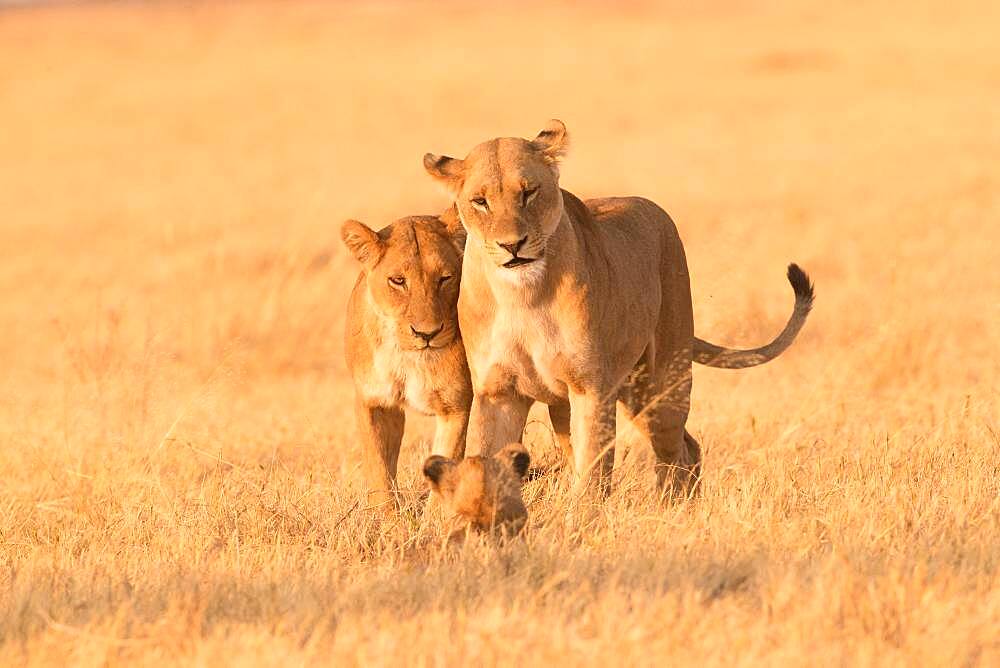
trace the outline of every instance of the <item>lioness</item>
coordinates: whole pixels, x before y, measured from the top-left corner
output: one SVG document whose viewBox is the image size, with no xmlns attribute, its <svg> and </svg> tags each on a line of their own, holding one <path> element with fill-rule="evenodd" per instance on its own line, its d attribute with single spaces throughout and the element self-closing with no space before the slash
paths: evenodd
<svg viewBox="0 0 1000 668">
<path fill-rule="evenodd" d="M 532 399 L 546 403 L 561 447 L 572 457 L 579 488 L 607 493 L 614 459 L 616 400 L 620 400 L 637 431 L 649 440 L 656 455 L 658 483 L 666 493 L 681 493 L 700 476 L 700 446 L 685 430 L 690 400 L 692 359 L 715 366 L 741 367 L 764 363 L 788 347 L 803 324 L 812 304 L 812 288 L 806 275 L 794 264 L 788 268 L 797 303 L 785 331 L 768 346 L 746 352 L 717 347 L 694 337 L 690 285 L 684 250 L 673 220 L 653 202 L 637 197 L 581 200 L 559 187 L 558 163 L 569 145 L 566 130 L 561 121 L 553 121 L 533 140 L 500 137 L 475 146 L 464 160 L 430 154 L 424 156 L 425 170 L 448 189 L 468 235 L 458 308 L 474 389 L 468 441 L 470 453 L 489 453 L 497 445 L 520 439 Z"/>
<path fill-rule="evenodd" d="M 511 443 L 492 457 L 472 456 L 459 461 L 435 455 L 425 461 L 423 472 L 434 490 L 442 499 L 446 507 L 458 518 L 468 523 L 477 532 L 491 532 L 501 535 L 512 535 L 520 532 L 527 520 L 527 511 L 521 495 L 521 483 L 527 472 L 530 460 L 527 450 L 519 443 Z M 452 539 L 459 538 L 465 529 L 458 529 L 452 535 Z"/>
<path fill-rule="evenodd" d="M 355 383 L 355 412 L 362 443 L 364 473 L 371 500 L 386 508 L 394 508 L 397 465 L 405 418 L 404 407 L 437 417 L 433 453 L 458 458 L 464 455 L 467 423 L 472 396 L 470 376 L 457 321 L 456 307 L 465 234 L 453 213 L 447 212 L 440 217 L 416 216 L 397 220 L 377 233 L 360 222 L 349 220 L 343 224 L 341 233 L 343 241 L 363 267 L 349 300 L 345 332 L 346 359 Z"/>
</svg>

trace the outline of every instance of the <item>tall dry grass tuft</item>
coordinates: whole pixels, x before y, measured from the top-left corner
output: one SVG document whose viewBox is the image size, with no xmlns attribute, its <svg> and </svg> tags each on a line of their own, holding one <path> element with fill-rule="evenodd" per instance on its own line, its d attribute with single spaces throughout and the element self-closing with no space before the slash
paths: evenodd
<svg viewBox="0 0 1000 668">
<path fill-rule="evenodd" d="M 606 663 L 992 665 L 1000 661 L 1000 357 L 1000 273 L 995 268 L 1000 212 L 994 3 L 927 7 L 784 5 L 761 7 L 441 6 L 256 3 L 59 6 L 0 10 L 0 526 L 0 664 L 83 665 Z M 752 345 L 774 336 L 791 307 L 782 270 L 793 259 L 811 272 L 820 290 L 817 306 L 795 347 L 771 365 L 742 373 L 696 368 L 690 428 L 706 452 L 701 496 L 664 505 L 656 499 L 650 452 L 624 446 L 612 498 L 589 513 L 573 512 L 566 475 L 553 471 L 526 484 L 529 528 L 523 541 L 448 548 L 441 518 L 426 508 L 419 466 L 429 451 L 430 423 L 412 415 L 400 465 L 406 504 L 397 521 L 380 523 L 364 505 L 341 337 L 343 307 L 357 268 L 335 241 L 338 223 L 349 216 L 374 225 L 446 205 L 419 167 L 425 151 L 456 153 L 493 134 L 532 134 L 552 116 L 564 119 L 575 139 L 561 181 L 578 195 L 641 194 L 657 200 L 677 219 L 691 265 L 698 335 L 723 344 Z M 560 460 L 540 411 L 525 437 L 535 463 L 554 470 Z"/>
</svg>

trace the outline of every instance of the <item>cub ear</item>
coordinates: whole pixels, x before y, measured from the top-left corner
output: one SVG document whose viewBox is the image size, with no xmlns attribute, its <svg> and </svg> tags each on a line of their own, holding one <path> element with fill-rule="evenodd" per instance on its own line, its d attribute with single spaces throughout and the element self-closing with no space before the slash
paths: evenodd
<svg viewBox="0 0 1000 668">
<path fill-rule="evenodd" d="M 550 165 L 555 165 L 567 153 L 569 146 L 569 137 L 564 122 L 552 118 L 531 143 L 532 147 L 541 154 Z"/>
<path fill-rule="evenodd" d="M 461 188 L 465 170 L 464 161 L 447 156 L 443 156 L 427 153 L 423 159 L 424 168 L 435 180 L 442 184 L 453 198 L 457 196 L 458 192 Z"/>
<path fill-rule="evenodd" d="M 378 263 L 385 249 L 384 241 L 372 229 L 357 220 L 347 220 L 341 226 L 341 236 L 344 243 L 358 261 L 367 267 L 371 267 Z"/>
<path fill-rule="evenodd" d="M 460 255 L 464 255 L 467 233 L 457 213 L 455 206 L 453 206 L 439 216 L 439 219 L 444 226 L 447 234 Z"/>
<path fill-rule="evenodd" d="M 520 443 L 511 443 L 499 451 L 494 457 L 507 466 L 512 469 L 519 479 L 523 479 L 526 475 L 530 464 L 530 455 L 524 446 Z"/>
<path fill-rule="evenodd" d="M 431 484 L 435 491 L 439 491 L 439 486 L 444 474 L 455 466 L 455 462 L 452 460 L 439 455 L 433 455 L 425 461 L 423 468 L 423 474 Z"/>
</svg>

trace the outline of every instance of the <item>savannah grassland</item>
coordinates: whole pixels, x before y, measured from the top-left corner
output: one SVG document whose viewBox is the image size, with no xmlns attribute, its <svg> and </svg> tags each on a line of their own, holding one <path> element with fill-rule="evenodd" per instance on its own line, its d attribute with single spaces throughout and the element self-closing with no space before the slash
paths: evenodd
<svg viewBox="0 0 1000 668">
<path fill-rule="evenodd" d="M 918 6 L 790 2 L 783 6 L 513 5 L 188 4 L 108 5 L 0 10 L 0 665 L 418 664 L 995 665 L 1000 661 L 1000 170 L 1000 4 Z M 661 506 L 654 498 L 649 453 L 631 449 L 618 471 L 616 492 L 595 514 L 572 512 L 566 481 L 555 473 L 525 486 L 532 522 L 523 542 L 447 549 L 440 517 L 424 513 L 419 465 L 429 450 L 430 420 L 411 418 L 400 467 L 408 504 L 396 526 L 379 526 L 360 498 L 359 457 L 341 341 L 345 300 L 358 269 L 338 242 L 338 224 L 349 216 L 379 227 L 404 214 L 437 212 L 447 201 L 421 170 L 424 151 L 459 154 L 491 135 L 533 135 L 550 116 L 565 120 L 574 140 L 561 183 L 581 196 L 641 193 L 672 212 L 687 246 L 699 335 L 729 345 L 759 345 L 777 332 L 792 307 L 784 264 L 799 261 L 817 281 L 818 305 L 796 345 L 777 362 L 742 372 L 697 368 L 690 427 L 706 451 L 702 498 Z M 525 436 L 537 463 L 558 461 L 543 417 Z"/>
</svg>

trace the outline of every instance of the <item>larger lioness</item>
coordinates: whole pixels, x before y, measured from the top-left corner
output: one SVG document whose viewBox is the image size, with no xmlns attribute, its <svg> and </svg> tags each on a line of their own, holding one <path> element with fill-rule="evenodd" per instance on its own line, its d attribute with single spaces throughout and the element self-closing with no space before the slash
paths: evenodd
<svg viewBox="0 0 1000 668">
<path fill-rule="evenodd" d="M 474 391 L 468 441 L 470 454 L 489 453 L 497 446 L 520 440 L 532 399 L 546 403 L 561 446 L 572 457 L 580 488 L 607 493 L 614 459 L 616 401 L 621 400 L 634 427 L 650 441 L 657 460 L 657 478 L 665 493 L 682 493 L 700 474 L 701 452 L 697 443 L 685 430 L 690 401 L 692 360 L 716 366 L 741 367 L 764 363 L 788 347 L 804 322 L 813 301 L 809 279 L 793 264 L 788 275 L 797 296 L 794 312 L 784 332 L 769 345 L 753 351 L 733 351 L 694 338 L 689 278 L 683 247 L 672 219 L 652 201 L 637 197 L 592 199 L 585 202 L 559 187 L 558 163 L 568 145 L 565 125 L 554 120 L 533 140 L 500 137 L 475 146 L 465 159 L 426 154 L 424 168 L 449 190 L 468 235 L 458 307 Z"/>
<path fill-rule="evenodd" d="M 345 353 L 355 386 L 355 412 L 361 441 L 363 468 L 370 499 L 378 508 L 394 509 L 397 464 L 405 420 L 405 407 L 437 418 L 433 454 L 458 459 L 464 454 L 467 421 L 471 402 L 471 385 L 456 314 L 464 234 L 451 209 L 441 216 L 416 216 L 400 219 L 377 233 L 360 222 L 349 220 L 342 225 L 342 239 L 363 267 L 349 300 L 345 332 Z"/>
</svg>

